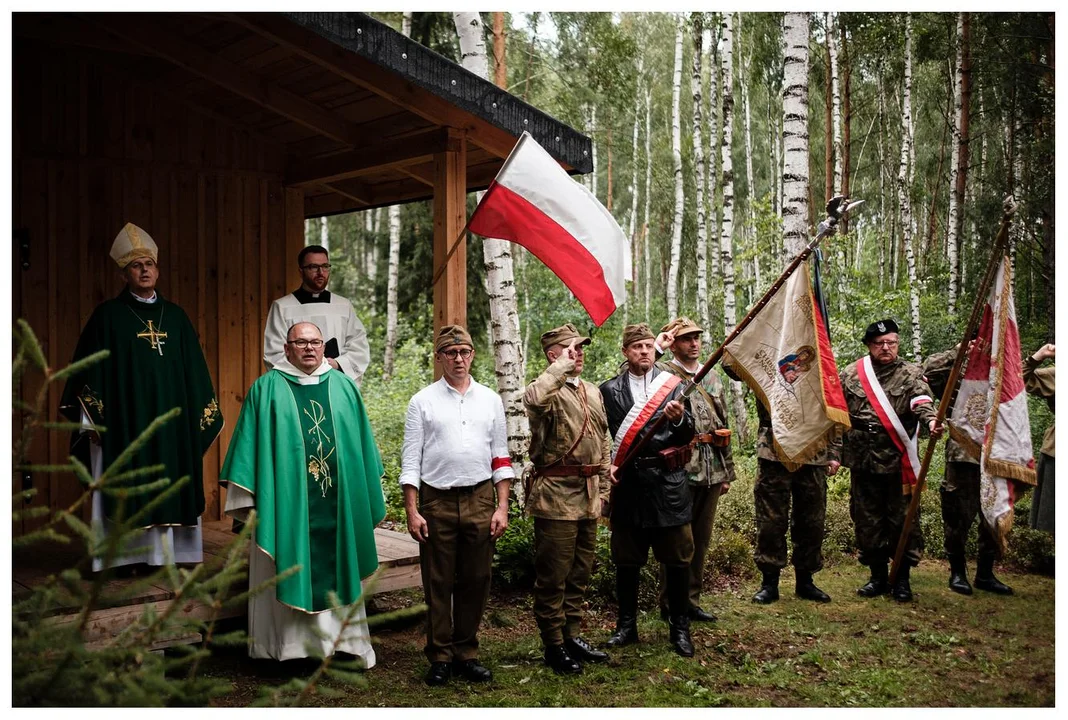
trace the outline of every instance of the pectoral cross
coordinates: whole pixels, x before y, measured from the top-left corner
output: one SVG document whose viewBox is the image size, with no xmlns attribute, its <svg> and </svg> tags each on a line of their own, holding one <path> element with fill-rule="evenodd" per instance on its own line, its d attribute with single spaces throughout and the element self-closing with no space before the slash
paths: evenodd
<svg viewBox="0 0 1068 720">
<path fill-rule="evenodd" d="M 160 356 L 162 356 L 162 346 L 165 344 L 163 338 L 167 338 L 167 333 L 157 330 L 154 326 L 152 321 L 146 321 L 147 330 L 137 334 L 137 337 L 145 339 L 149 341 L 152 348 L 157 350 Z"/>
</svg>

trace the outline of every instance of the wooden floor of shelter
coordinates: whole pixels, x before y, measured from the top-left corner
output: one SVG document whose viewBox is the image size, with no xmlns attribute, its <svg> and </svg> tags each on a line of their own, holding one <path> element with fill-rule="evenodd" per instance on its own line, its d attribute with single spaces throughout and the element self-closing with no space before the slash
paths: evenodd
<svg viewBox="0 0 1068 720">
<path fill-rule="evenodd" d="M 376 527 L 375 536 L 380 568 L 371 579 L 371 593 L 377 593 L 421 586 L 418 543 L 407 534 Z M 91 646 L 104 646 L 123 629 L 140 617 L 148 605 L 155 605 L 156 612 L 162 612 L 174 601 L 175 593 L 163 584 L 146 584 L 132 596 L 95 610 L 91 614 L 85 632 L 85 641 Z M 12 559 L 13 598 L 18 599 L 55 574 L 78 563 L 77 549 L 63 544 L 57 543 L 32 547 L 30 552 L 16 552 Z M 214 556 L 222 557 L 236 536 L 231 530 L 231 520 L 203 523 L 203 547 L 205 563 Z M 105 584 L 103 595 L 113 597 L 143 580 L 149 571 L 142 571 L 139 576 L 114 579 Z M 52 621 L 59 623 L 75 622 L 79 606 L 65 605 L 61 601 L 53 610 Z M 212 608 L 192 600 L 180 610 L 182 615 L 203 619 L 210 618 Z M 152 649 L 200 641 L 200 634 L 163 639 Z M 243 605 L 223 612 L 218 618 L 238 617 L 245 614 L 247 608 Z M 93 580 L 88 576 L 83 582 L 87 588 Z"/>
</svg>

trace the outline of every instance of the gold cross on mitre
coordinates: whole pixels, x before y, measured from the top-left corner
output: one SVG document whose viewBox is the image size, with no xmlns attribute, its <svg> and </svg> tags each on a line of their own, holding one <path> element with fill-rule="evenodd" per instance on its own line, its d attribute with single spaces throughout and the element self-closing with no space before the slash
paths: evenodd
<svg viewBox="0 0 1068 720">
<path fill-rule="evenodd" d="M 167 333 L 156 329 L 153 324 L 153 320 L 146 321 L 147 329 L 142 332 L 137 334 L 137 337 L 145 339 L 149 341 L 152 348 L 157 350 L 160 356 L 162 356 L 162 346 L 165 344 L 163 338 L 167 338 Z"/>
</svg>

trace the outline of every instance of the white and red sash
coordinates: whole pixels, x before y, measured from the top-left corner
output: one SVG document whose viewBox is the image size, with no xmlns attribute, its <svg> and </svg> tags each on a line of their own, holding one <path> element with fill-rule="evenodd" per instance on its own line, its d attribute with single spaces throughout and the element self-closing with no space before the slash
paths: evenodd
<svg viewBox="0 0 1068 720">
<path fill-rule="evenodd" d="M 612 462 L 615 463 L 616 459 L 626 457 L 634 441 L 658 409 L 663 401 L 681 381 L 679 377 L 669 372 L 661 371 L 652 381 L 649 385 L 650 393 L 648 400 L 644 403 L 635 402 L 624 419 L 613 438 Z"/>
<path fill-rule="evenodd" d="M 873 369 L 870 354 L 857 361 L 856 365 L 860 382 L 881 423 L 896 447 L 902 453 L 901 466 L 903 494 L 909 494 L 917 482 L 921 464 L 918 457 L 918 429 L 911 438 L 905 430 L 896 412 L 889 401 Z"/>
</svg>

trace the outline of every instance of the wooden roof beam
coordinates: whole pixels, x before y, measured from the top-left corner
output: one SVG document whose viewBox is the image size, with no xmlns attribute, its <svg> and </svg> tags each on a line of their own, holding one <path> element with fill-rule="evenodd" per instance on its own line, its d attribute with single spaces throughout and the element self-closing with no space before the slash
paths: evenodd
<svg viewBox="0 0 1068 720">
<path fill-rule="evenodd" d="M 436 128 L 399 139 L 371 142 L 350 151 L 319 158 L 292 160 L 287 170 L 285 184 L 292 186 L 301 186 L 324 183 L 422 163 L 431 160 L 434 154 L 442 151 L 446 148 L 447 130 L 443 128 Z"/>
<path fill-rule="evenodd" d="M 83 18 L 132 44 L 165 59 L 222 87 L 316 132 L 351 146 L 360 145 L 363 135 L 342 118 L 271 82 L 261 76 L 187 41 L 168 29 L 157 26 L 138 15 L 108 14 L 86 14 Z"/>
<path fill-rule="evenodd" d="M 437 125 L 448 126 L 464 130 L 469 141 L 501 158 L 506 158 L 516 144 L 516 137 L 503 130 L 464 111 L 434 94 L 326 39 L 298 25 L 280 14 L 242 13 L 229 15 L 233 21 L 286 47 L 296 54 L 360 86 L 368 89 L 411 112 Z"/>
</svg>

